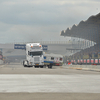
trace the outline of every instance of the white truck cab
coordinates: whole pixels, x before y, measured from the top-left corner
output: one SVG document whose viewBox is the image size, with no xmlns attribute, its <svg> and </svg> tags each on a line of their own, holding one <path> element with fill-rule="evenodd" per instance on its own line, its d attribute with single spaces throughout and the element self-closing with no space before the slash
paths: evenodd
<svg viewBox="0 0 100 100">
<path fill-rule="evenodd" d="M 34 68 L 39 67 L 43 68 L 44 64 L 44 59 L 42 45 L 39 43 L 27 43 L 26 46 L 26 60 L 23 61 L 23 62 L 24 67 L 28 66 L 26 67 L 32 67 L 32 66 L 36 67 Z"/>
</svg>

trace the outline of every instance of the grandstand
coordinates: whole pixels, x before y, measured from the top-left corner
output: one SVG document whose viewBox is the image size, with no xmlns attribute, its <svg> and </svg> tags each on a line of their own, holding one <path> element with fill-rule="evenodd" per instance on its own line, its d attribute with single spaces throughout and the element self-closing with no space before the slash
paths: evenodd
<svg viewBox="0 0 100 100">
<path fill-rule="evenodd" d="M 94 16 L 90 16 L 86 21 L 82 21 L 77 25 L 73 25 L 72 28 L 67 28 L 66 30 L 62 30 L 61 32 L 61 36 L 66 36 L 75 37 L 83 39 L 88 40 L 91 42 L 89 43 L 94 42 L 95 42 L 95 45 L 93 46 L 91 46 L 85 49 L 83 49 L 79 52 L 76 53 L 71 56 L 67 57 L 69 61 L 70 60 L 76 60 L 77 63 L 80 62 L 78 63 L 82 62 L 80 63 L 84 62 L 84 59 L 88 60 L 86 59 L 90 60 L 89 64 L 90 63 L 91 64 L 91 58 L 93 60 L 94 60 L 94 62 L 93 62 L 92 63 L 96 63 L 95 62 L 95 58 L 96 59 L 98 60 L 97 63 L 97 64 L 100 63 L 100 13 Z"/>
<path fill-rule="evenodd" d="M 77 25 L 73 25 L 72 28 L 68 28 L 64 31 L 63 29 L 61 32 L 61 36 L 68 36 L 81 38 L 93 41 L 97 43 L 100 43 L 100 38 L 99 40 L 100 36 L 99 33 L 100 35 L 100 13 L 95 16 L 92 16 L 87 19 L 86 21 L 82 21 Z"/>
</svg>

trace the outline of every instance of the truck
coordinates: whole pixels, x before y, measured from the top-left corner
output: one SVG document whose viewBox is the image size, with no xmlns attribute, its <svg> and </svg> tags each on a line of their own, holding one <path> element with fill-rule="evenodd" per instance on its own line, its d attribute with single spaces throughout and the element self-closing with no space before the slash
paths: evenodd
<svg viewBox="0 0 100 100">
<path fill-rule="evenodd" d="M 26 67 L 33 67 L 34 66 L 36 68 L 40 68 L 38 67 L 43 68 L 44 64 L 44 59 L 42 45 L 39 43 L 27 43 L 26 46 L 26 60 L 23 61 L 23 66 Z"/>
<path fill-rule="evenodd" d="M 47 54 L 44 52 L 43 51 L 42 45 L 39 43 L 27 43 L 26 46 L 25 50 L 26 48 L 26 60 L 23 61 L 23 66 L 26 67 L 33 67 L 34 66 L 36 68 L 40 68 L 38 67 L 42 68 L 47 66 L 48 68 L 52 68 L 52 66 L 59 66 L 63 64 L 63 56 L 62 55 L 54 54 Z"/>
</svg>

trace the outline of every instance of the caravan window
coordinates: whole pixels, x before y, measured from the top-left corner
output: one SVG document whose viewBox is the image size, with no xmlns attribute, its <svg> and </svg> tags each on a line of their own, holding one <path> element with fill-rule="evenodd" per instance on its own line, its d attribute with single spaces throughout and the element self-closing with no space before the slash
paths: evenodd
<svg viewBox="0 0 100 100">
<path fill-rule="evenodd" d="M 54 57 L 51 57 L 51 60 L 54 60 Z"/>
<path fill-rule="evenodd" d="M 46 59 L 46 56 L 44 56 L 44 59 Z"/>
<path fill-rule="evenodd" d="M 62 61 L 62 58 L 60 58 L 60 61 Z"/>
</svg>

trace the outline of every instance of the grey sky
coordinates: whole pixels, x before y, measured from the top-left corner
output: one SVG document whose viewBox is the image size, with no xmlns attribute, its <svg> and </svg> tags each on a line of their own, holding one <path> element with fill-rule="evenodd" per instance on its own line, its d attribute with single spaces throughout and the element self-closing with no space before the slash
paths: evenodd
<svg viewBox="0 0 100 100">
<path fill-rule="evenodd" d="M 66 27 L 71 27 L 72 25 L 77 24 L 82 20 L 87 20 L 91 15 L 95 15 L 99 13 L 100 9 L 100 1 L 98 0 L 57 0 L 0 0 L 0 43 L 22 42 L 37 41 L 41 40 L 44 41 L 48 41 L 53 40 L 57 41 L 62 40 L 66 40 L 65 38 L 60 36 L 60 32 L 61 30 L 65 30 L 68 28 Z"/>
</svg>

